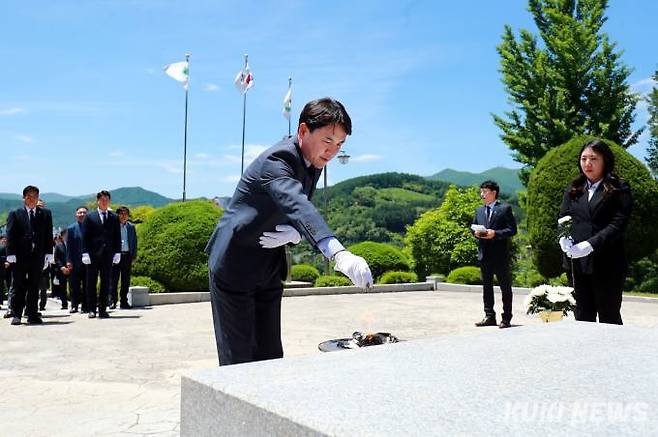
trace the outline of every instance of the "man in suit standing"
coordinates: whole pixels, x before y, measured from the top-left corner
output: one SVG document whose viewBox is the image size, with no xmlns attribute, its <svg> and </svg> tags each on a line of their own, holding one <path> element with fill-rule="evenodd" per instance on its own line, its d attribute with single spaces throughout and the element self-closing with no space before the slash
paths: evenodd
<svg viewBox="0 0 658 437">
<path fill-rule="evenodd" d="M 111 195 L 109 191 L 103 190 L 96 194 L 98 209 L 90 212 L 86 215 L 82 223 L 83 238 L 82 255 L 82 262 L 87 265 L 87 306 L 89 318 L 96 318 L 96 307 L 98 307 L 98 318 L 108 318 L 107 307 L 112 277 L 112 266 L 120 262 L 121 237 L 119 220 L 116 214 L 109 210 Z M 100 289 L 97 298 L 96 285 L 100 274 Z"/>
<path fill-rule="evenodd" d="M 210 239 L 205 251 L 209 254 L 210 290 L 215 333 L 220 365 L 226 365 L 282 357 L 280 315 L 283 286 L 287 268 L 284 245 L 299 243 L 302 235 L 328 258 L 336 262 L 336 269 L 347 275 L 355 285 L 365 288 L 372 284 L 372 275 L 365 260 L 345 250 L 310 200 L 322 169 L 338 152 L 351 131 L 351 121 L 343 105 L 330 97 L 307 102 L 300 116 L 298 130 L 294 137 L 287 137 L 261 154 L 244 172 L 234 194 Z"/>
<path fill-rule="evenodd" d="M 54 255 L 53 278 L 53 296 L 59 296 L 61 300 L 61 309 L 68 309 L 67 296 L 67 280 L 70 273 L 70 270 L 67 265 L 67 242 L 67 232 L 65 229 L 58 237 L 55 244 Z"/>
<path fill-rule="evenodd" d="M 80 304 L 82 313 L 87 313 L 86 294 L 86 265 L 82 263 L 82 223 L 88 211 L 85 206 L 81 206 L 76 209 L 75 217 L 77 221 L 66 228 L 67 236 L 67 267 L 70 271 L 71 308 L 69 312 L 74 313 L 78 312 L 78 305 Z"/>
<path fill-rule="evenodd" d="M 21 325 L 21 318 L 24 308 L 28 324 L 43 324 L 42 320 L 38 313 L 38 297 L 39 283 L 43 269 L 49 265 L 52 258 L 53 241 L 52 236 L 52 217 L 49 210 L 37 206 L 39 190 L 36 186 L 26 186 L 23 191 L 23 197 L 24 205 L 9 213 L 7 223 L 8 244 L 7 249 L 7 260 L 12 266 L 14 294 L 12 301 L 12 308 L 13 316 L 11 325 Z"/>
<path fill-rule="evenodd" d="M 130 213 L 128 207 L 122 206 L 117 209 L 120 224 L 121 244 L 121 260 L 113 269 L 112 303 L 110 308 L 115 309 L 119 295 L 118 285 L 121 278 L 120 299 L 120 309 L 130 309 L 131 307 L 128 302 L 127 295 L 130 284 L 131 271 L 132 265 L 136 258 L 137 252 L 137 239 L 135 227 L 128 219 Z"/>
<path fill-rule="evenodd" d="M 517 225 L 510 205 L 500 202 L 498 198 L 500 189 L 496 182 L 489 180 L 480 184 L 480 196 L 483 201 L 483 206 L 477 207 L 472 227 L 474 235 L 478 240 L 478 254 L 483 284 L 483 297 L 485 317 L 482 321 L 475 323 L 477 327 L 490 326 L 496 326 L 496 315 L 494 309 L 494 301 L 493 280 L 495 274 L 501 289 L 503 305 L 502 319 L 498 328 L 510 328 L 512 315 L 512 291 L 510 267 L 510 249 L 511 237 L 517 233 Z"/>
<path fill-rule="evenodd" d="M 10 288 L 5 286 L 6 282 L 7 284 L 6 278 L 9 273 L 8 272 L 6 264 L 7 248 L 6 249 L 7 241 L 5 235 L 0 235 L 0 309 L 4 302 L 5 288 Z"/>
</svg>

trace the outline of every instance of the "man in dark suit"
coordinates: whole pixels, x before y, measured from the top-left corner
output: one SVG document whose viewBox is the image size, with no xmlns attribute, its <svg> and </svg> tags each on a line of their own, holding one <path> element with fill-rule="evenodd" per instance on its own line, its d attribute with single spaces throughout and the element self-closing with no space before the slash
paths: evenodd
<svg viewBox="0 0 658 437">
<path fill-rule="evenodd" d="M 98 318 L 108 318 L 107 307 L 112 277 L 112 266 L 120 262 L 121 241 L 119 220 L 117 215 L 109 209 L 111 197 L 109 191 L 104 190 L 97 193 L 97 201 L 98 209 L 90 212 L 86 215 L 82 223 L 83 242 L 82 251 L 82 262 L 87 265 L 87 306 L 89 318 L 96 318 L 96 307 L 98 307 Z M 97 298 L 96 285 L 100 274 L 100 289 Z"/>
<path fill-rule="evenodd" d="M 132 265 L 136 258 L 137 254 L 137 239 L 135 227 L 128 219 L 130 213 L 128 207 L 122 206 L 117 209 L 120 224 L 121 244 L 121 259 L 119 263 L 113 267 L 112 302 L 110 309 L 116 308 L 117 301 L 120 301 L 120 309 L 130 309 L 131 307 L 128 302 L 127 297 L 130 281 Z M 121 278 L 120 300 L 118 299 L 119 295 L 118 285 Z"/>
<path fill-rule="evenodd" d="M 67 231 L 63 230 L 56 240 L 54 252 L 53 279 L 53 296 L 59 296 L 61 301 L 61 309 L 68 309 L 67 292 L 67 280 L 70 273 L 70 270 L 67 265 L 67 245 L 66 241 L 67 237 Z"/>
<path fill-rule="evenodd" d="M 7 222 L 7 234 L 8 238 L 7 253 L 7 260 L 12 266 L 14 294 L 11 309 L 13 313 L 11 325 L 20 325 L 24 308 L 28 324 L 39 324 L 44 323 L 38 313 L 38 297 L 39 283 L 43 269 L 49 265 L 52 258 L 53 241 L 52 236 L 52 217 L 49 210 L 37 206 L 39 190 L 36 186 L 26 186 L 23 191 L 23 197 L 24 205 L 15 210 L 10 211 Z"/>
<path fill-rule="evenodd" d="M 365 260 L 346 251 L 310 201 L 322 169 L 337 153 L 351 131 L 351 120 L 342 104 L 330 97 L 307 102 L 301 114 L 297 134 L 293 137 L 287 137 L 261 154 L 245 171 L 227 207 L 206 248 L 209 258 L 210 289 L 215 333 L 220 365 L 225 365 L 283 357 L 280 329 L 280 310 L 283 287 L 282 282 L 286 275 L 285 245 L 299 243 L 302 235 L 328 258 L 336 261 L 336 270 L 343 272 L 358 286 L 365 288 L 372 284 L 372 276 Z"/>
<path fill-rule="evenodd" d="M 510 205 L 500 202 L 498 198 L 500 189 L 497 183 L 491 180 L 483 182 L 480 186 L 480 195 L 484 205 L 477 208 L 472 224 L 473 235 L 478 239 L 478 254 L 483 284 L 483 297 L 485 317 L 482 321 L 475 323 L 479 327 L 496 325 L 496 315 L 494 309 L 494 301 L 493 280 L 495 274 L 501 289 L 503 305 L 502 319 L 498 328 L 510 328 L 512 315 L 512 291 L 510 267 L 510 239 L 517 233 L 517 225 Z"/>
<path fill-rule="evenodd" d="M 81 206 L 76 209 L 75 217 L 77 221 L 66 228 L 67 236 L 67 267 L 70 271 L 70 294 L 71 306 L 70 313 L 74 313 L 78 312 L 78 305 L 81 305 L 81 313 L 87 313 L 86 294 L 86 265 L 82 263 L 82 248 L 83 244 L 82 237 L 82 223 L 88 211 L 85 206 Z"/>
<path fill-rule="evenodd" d="M 6 264 L 7 248 L 6 249 L 7 241 L 5 235 L 1 235 L 0 238 L 0 309 L 4 302 L 5 288 L 7 291 L 9 287 L 4 287 L 7 283 L 6 279 L 9 274 Z"/>
</svg>

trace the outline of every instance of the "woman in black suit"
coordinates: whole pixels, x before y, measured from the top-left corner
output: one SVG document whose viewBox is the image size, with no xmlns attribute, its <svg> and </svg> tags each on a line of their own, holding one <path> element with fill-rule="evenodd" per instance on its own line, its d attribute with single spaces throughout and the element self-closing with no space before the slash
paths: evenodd
<svg viewBox="0 0 658 437">
<path fill-rule="evenodd" d="M 580 173 L 571 183 L 565 192 L 559 216 L 572 216 L 571 241 L 561 238 L 560 244 L 567 257 L 571 257 L 574 262 L 566 262 L 564 266 L 570 269 L 573 265 L 576 303 L 575 320 L 596 322 L 597 314 L 600 323 L 623 324 L 620 312 L 622 297 L 622 289 L 627 270 L 624 246 L 624 232 L 632 210 L 632 200 L 630 187 L 625 181 L 614 174 L 615 158 L 609 146 L 601 140 L 594 140 L 585 144 L 580 151 L 578 164 Z"/>
</svg>

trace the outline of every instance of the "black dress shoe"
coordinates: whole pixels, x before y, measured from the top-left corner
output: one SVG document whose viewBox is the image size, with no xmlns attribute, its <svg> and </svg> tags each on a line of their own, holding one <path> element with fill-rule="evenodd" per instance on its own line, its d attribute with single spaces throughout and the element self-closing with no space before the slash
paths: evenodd
<svg viewBox="0 0 658 437">
<path fill-rule="evenodd" d="M 63 304 L 61 308 L 63 310 L 64 310 L 68 309 L 68 305 L 67 304 Z"/>
<path fill-rule="evenodd" d="M 96 313 L 92 311 L 93 312 L 88 312 L 88 318 L 96 318 Z"/>
<path fill-rule="evenodd" d="M 103 311 L 105 312 L 99 312 L 98 317 L 101 318 L 105 319 L 106 318 L 110 318 L 110 316 L 107 312 Z"/>
<path fill-rule="evenodd" d="M 19 317 L 13 317 L 11 323 L 11 325 L 21 325 L 21 318 Z"/>
<path fill-rule="evenodd" d="M 113 302 L 109 305 L 109 309 L 113 309 L 112 310 L 116 309 L 116 303 Z"/>
<path fill-rule="evenodd" d="M 495 318 L 489 318 L 485 317 L 482 321 L 474 323 L 476 327 L 497 326 L 497 324 Z"/>
<path fill-rule="evenodd" d="M 11 310 L 7 310 L 5 314 L 4 313 L 3 318 L 14 318 L 14 315 L 12 311 Z"/>
<path fill-rule="evenodd" d="M 77 313 L 78 311 L 77 307 L 72 307 L 69 311 L 69 313 Z"/>
<path fill-rule="evenodd" d="M 498 325 L 500 329 L 509 328 L 511 327 L 511 325 L 509 321 L 508 321 L 502 320 L 504 321 L 501 321 L 499 325 Z"/>
<path fill-rule="evenodd" d="M 36 325 L 43 324 L 43 321 L 40 316 L 39 318 L 38 316 L 36 317 L 28 317 L 27 320 L 27 324 L 30 325 Z"/>
<path fill-rule="evenodd" d="M 127 303 L 125 303 L 120 305 L 120 309 L 132 309 L 132 306 L 129 304 Z"/>
</svg>

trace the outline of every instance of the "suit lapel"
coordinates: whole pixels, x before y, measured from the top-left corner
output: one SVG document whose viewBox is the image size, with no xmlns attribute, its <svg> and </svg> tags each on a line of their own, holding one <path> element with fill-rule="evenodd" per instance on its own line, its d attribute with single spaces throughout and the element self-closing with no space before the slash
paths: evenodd
<svg viewBox="0 0 658 437">
<path fill-rule="evenodd" d="M 589 206 L 590 216 L 593 216 L 597 208 L 600 204 L 603 198 L 603 185 L 601 182 L 597 188 L 592 197 L 589 201 Z"/>
</svg>

